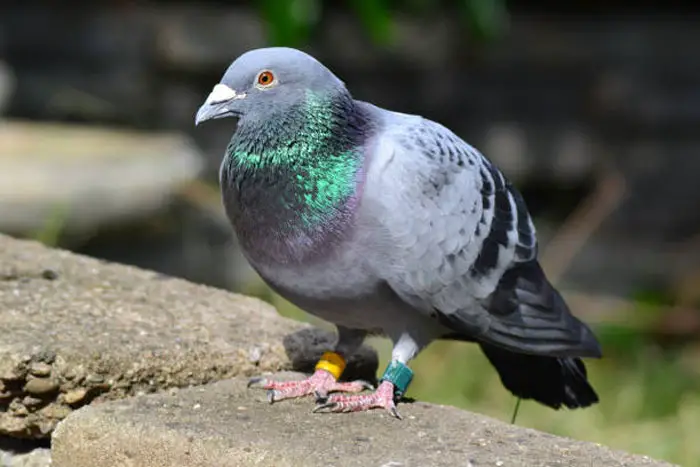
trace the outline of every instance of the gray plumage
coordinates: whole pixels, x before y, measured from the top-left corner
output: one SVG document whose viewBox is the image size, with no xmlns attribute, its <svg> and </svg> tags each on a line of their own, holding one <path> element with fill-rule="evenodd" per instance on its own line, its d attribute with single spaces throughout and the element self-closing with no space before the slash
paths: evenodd
<svg viewBox="0 0 700 467">
<path fill-rule="evenodd" d="M 339 326 L 338 352 L 347 354 L 359 346 L 367 333 L 383 333 L 395 343 L 391 358 L 407 363 L 434 339 L 446 338 L 477 342 L 498 372 L 504 385 L 517 396 L 536 400 L 551 407 L 585 407 L 599 400 L 587 381 L 585 368 L 579 357 L 600 357 L 600 348 L 591 331 L 572 315 L 558 292 L 549 283 L 537 261 L 536 231 L 521 195 L 481 153 L 440 124 L 418 116 L 394 112 L 352 99 L 342 82 L 312 57 L 292 49 L 272 48 L 248 52 L 231 65 L 221 83 L 247 97 L 223 104 L 204 104 L 198 115 L 198 121 L 232 115 L 240 117 L 239 127 L 222 165 L 221 178 L 224 204 L 238 234 L 249 262 L 272 288 L 303 309 Z M 358 161 L 351 192 L 336 203 L 321 225 L 303 224 L 271 200 L 289 199 L 294 190 L 286 180 L 311 174 L 320 163 L 306 161 L 329 156 L 334 149 Z M 297 110 L 310 93 L 329 96 L 329 144 L 313 146 L 309 128 L 319 127 L 299 121 L 309 117 Z M 259 163 L 254 167 L 241 161 L 242 148 L 256 148 L 263 159 L 295 145 L 311 145 L 310 155 L 295 156 L 294 163 Z M 280 82 L 271 93 L 253 86 L 256 72 L 271 69 Z M 297 205 L 296 214 L 320 204 Z M 317 185 L 311 196 L 321 196 Z"/>
</svg>

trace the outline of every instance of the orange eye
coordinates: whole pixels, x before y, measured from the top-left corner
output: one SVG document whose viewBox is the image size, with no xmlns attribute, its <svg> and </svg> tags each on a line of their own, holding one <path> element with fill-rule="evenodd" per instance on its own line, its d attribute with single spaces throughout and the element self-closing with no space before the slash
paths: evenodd
<svg viewBox="0 0 700 467">
<path fill-rule="evenodd" d="M 261 86 L 268 86 L 274 82 L 274 74 L 270 71 L 263 71 L 258 74 L 257 80 L 257 84 Z"/>
</svg>

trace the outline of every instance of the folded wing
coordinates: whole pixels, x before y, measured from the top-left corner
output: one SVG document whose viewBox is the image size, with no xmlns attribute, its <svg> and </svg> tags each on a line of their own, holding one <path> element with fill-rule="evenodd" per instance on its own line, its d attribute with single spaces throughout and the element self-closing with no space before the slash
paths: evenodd
<svg viewBox="0 0 700 467">
<path fill-rule="evenodd" d="M 497 168 L 478 151 L 440 124 L 415 116 L 395 114 L 377 143 L 377 157 L 368 174 L 373 188 L 367 195 L 380 211 L 379 217 L 392 246 L 382 267 L 384 278 L 397 294 L 416 308 L 438 320 L 456 336 L 485 343 L 519 353 L 561 357 L 574 356 L 600 356 L 600 349 L 591 331 L 571 314 L 563 299 L 547 280 L 537 261 L 537 243 L 535 229 L 522 197 Z"/>
</svg>

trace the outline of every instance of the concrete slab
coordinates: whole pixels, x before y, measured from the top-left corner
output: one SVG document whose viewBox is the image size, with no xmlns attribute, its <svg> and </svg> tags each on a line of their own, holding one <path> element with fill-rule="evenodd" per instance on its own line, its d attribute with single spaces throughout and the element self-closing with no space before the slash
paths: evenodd
<svg viewBox="0 0 700 467">
<path fill-rule="evenodd" d="M 144 396 L 84 408 L 72 414 L 56 428 L 52 444 L 54 467 L 89 467 L 100 465 L 155 467 L 273 466 L 278 467 L 423 467 L 460 466 L 464 467 L 567 466 L 571 467 L 654 466 L 671 465 L 644 457 L 631 455 L 594 444 L 571 440 L 519 427 L 454 408 L 423 403 L 402 404 L 398 407 L 405 420 L 397 420 L 380 411 L 348 414 L 312 414 L 313 400 L 309 399 L 282 402 L 270 405 L 264 401 L 264 392 L 247 389 L 243 377 L 172 393 Z"/>
</svg>

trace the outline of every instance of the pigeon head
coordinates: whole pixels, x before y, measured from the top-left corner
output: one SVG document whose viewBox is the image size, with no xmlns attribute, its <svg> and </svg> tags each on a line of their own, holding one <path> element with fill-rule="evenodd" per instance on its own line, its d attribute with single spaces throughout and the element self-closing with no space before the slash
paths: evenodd
<svg viewBox="0 0 700 467">
<path fill-rule="evenodd" d="M 208 120 L 228 117 L 247 118 L 252 116 L 264 120 L 300 104 L 310 92 L 321 94 L 347 93 L 343 82 L 322 64 L 310 55 L 292 48 L 273 47 L 251 50 L 238 57 L 229 67 L 218 84 L 217 83 L 197 113 L 195 120 L 196 125 Z"/>
</svg>

